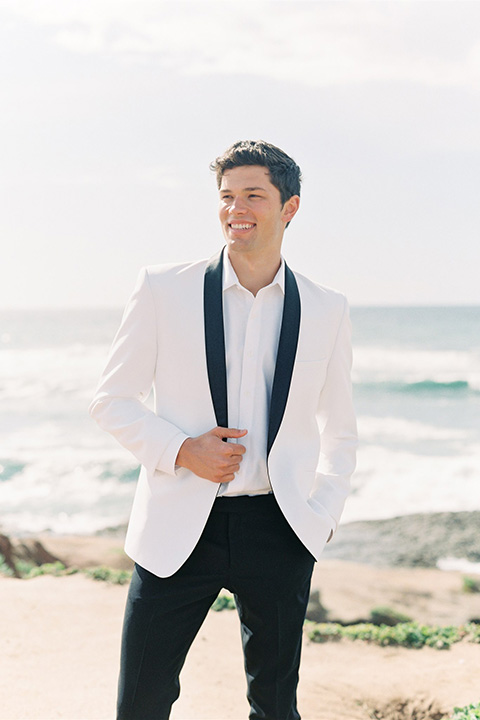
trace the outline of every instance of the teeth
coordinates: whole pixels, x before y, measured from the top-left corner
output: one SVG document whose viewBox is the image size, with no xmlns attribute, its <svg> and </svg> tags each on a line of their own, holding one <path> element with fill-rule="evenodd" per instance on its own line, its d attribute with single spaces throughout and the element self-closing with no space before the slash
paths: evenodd
<svg viewBox="0 0 480 720">
<path fill-rule="evenodd" d="M 231 225 L 232 229 L 248 229 L 254 226 L 252 225 L 254 224 L 244 223 L 243 224 L 237 223 L 232 223 Z"/>
</svg>

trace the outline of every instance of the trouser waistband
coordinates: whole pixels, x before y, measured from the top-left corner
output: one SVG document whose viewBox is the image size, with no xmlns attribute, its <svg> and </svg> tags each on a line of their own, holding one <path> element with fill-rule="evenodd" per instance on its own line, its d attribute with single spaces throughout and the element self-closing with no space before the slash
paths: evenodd
<svg viewBox="0 0 480 720">
<path fill-rule="evenodd" d="M 267 494 L 251 496 L 246 495 L 226 497 L 217 497 L 212 508 L 212 512 L 245 512 L 266 509 L 277 504 L 273 492 Z"/>
</svg>

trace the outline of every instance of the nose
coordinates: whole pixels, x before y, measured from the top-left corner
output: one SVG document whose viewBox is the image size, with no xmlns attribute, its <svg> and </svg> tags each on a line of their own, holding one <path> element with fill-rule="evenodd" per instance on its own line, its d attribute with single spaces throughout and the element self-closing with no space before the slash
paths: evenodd
<svg viewBox="0 0 480 720">
<path fill-rule="evenodd" d="M 241 214 L 246 212 L 246 208 L 244 200 L 240 197 L 233 197 L 230 207 L 230 212 L 234 214 Z"/>
</svg>

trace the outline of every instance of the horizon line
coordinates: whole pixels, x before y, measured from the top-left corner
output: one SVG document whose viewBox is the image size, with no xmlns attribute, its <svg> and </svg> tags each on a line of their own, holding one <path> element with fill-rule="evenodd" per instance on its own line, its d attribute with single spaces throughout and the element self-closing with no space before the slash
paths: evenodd
<svg viewBox="0 0 480 720">
<path fill-rule="evenodd" d="M 476 302 L 442 303 L 393 303 L 376 302 L 370 303 L 349 303 L 350 308 L 355 309 L 373 308 L 386 309 L 396 309 L 451 308 L 480 308 L 480 301 Z M 76 312 L 83 311 L 116 311 L 123 312 L 125 305 L 89 305 L 84 306 L 76 305 L 71 305 L 60 306 L 56 305 L 34 306 L 9 306 L 0 307 L 0 313 L 21 311 L 26 312 L 68 311 Z"/>
</svg>

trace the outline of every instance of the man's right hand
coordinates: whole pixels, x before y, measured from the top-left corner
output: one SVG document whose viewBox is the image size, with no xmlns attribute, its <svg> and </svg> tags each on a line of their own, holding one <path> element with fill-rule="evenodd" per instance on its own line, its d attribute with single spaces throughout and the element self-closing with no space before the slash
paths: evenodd
<svg viewBox="0 0 480 720">
<path fill-rule="evenodd" d="M 240 438 L 246 435 L 248 431 L 231 428 L 216 427 L 208 432 L 197 437 L 186 439 L 181 446 L 176 459 L 176 465 L 187 468 L 195 474 L 214 483 L 223 483 L 232 481 L 240 467 L 241 460 L 247 448 L 240 444 L 224 442 L 222 438 Z"/>
</svg>

